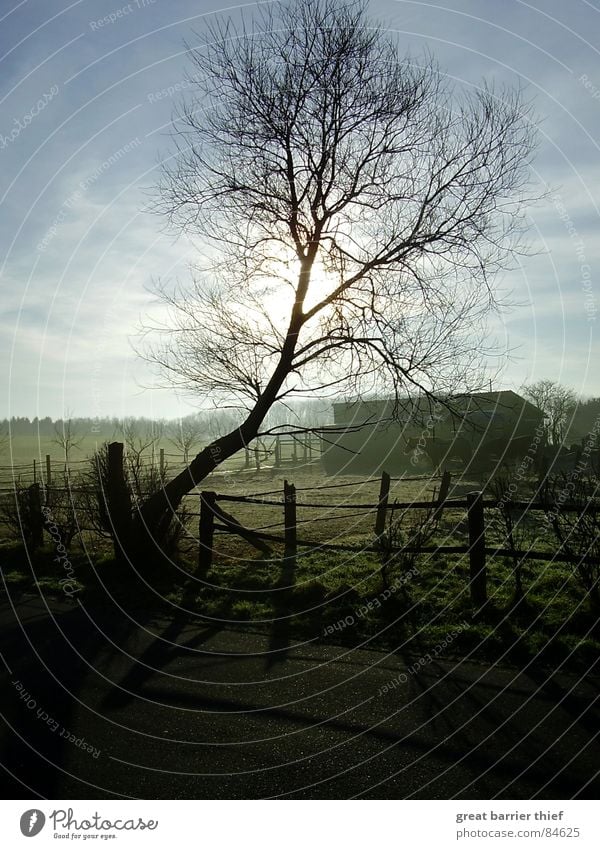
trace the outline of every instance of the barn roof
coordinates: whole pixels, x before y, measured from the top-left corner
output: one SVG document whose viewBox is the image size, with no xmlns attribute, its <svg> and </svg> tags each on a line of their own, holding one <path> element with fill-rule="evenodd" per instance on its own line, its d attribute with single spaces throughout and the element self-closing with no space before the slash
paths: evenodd
<svg viewBox="0 0 600 849">
<path fill-rule="evenodd" d="M 434 409 L 436 403 L 424 395 L 395 399 L 388 398 L 378 399 L 357 399 L 333 404 L 334 419 L 336 423 L 348 422 L 348 419 L 365 421 L 369 419 L 375 421 L 383 418 L 405 420 L 416 414 L 427 415 Z M 543 419 L 543 413 L 540 409 L 511 389 L 487 392 L 461 393 L 441 399 L 447 406 L 456 410 L 458 414 L 472 413 L 476 411 L 500 414 L 518 414 L 520 418 L 538 420 Z"/>
</svg>

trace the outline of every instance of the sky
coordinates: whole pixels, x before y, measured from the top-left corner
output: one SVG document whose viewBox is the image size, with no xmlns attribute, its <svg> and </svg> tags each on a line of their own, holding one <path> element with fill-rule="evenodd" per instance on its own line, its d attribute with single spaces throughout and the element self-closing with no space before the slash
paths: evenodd
<svg viewBox="0 0 600 849">
<path fill-rule="evenodd" d="M 159 386 L 149 366 L 134 351 L 142 316 L 153 309 L 152 280 L 186 281 L 189 264 L 201 247 L 167 230 L 164 220 L 150 210 L 161 161 L 172 153 L 172 115 L 178 99 L 185 98 L 186 41 L 193 45 L 212 15 L 239 13 L 239 5 L 224 6 L 204 0 L 20 0 L 0 0 L 0 356 L 3 363 L 0 416 L 125 416 L 176 417 L 196 410 L 199 402 Z M 369 13 L 395 35 L 402 53 L 432 52 L 444 73 L 466 90 L 488 82 L 522 86 L 540 118 L 540 145 L 532 176 L 546 197 L 528 211 L 532 251 L 497 282 L 512 293 L 513 306 L 491 329 L 512 353 L 494 382 L 497 389 L 517 388 L 523 384 L 547 377 L 570 386 L 582 397 L 600 395 L 597 330 L 600 304 L 599 188 L 600 184 L 600 2 L 584 0 L 449 0 L 440 3 L 370 0 Z"/>
</svg>

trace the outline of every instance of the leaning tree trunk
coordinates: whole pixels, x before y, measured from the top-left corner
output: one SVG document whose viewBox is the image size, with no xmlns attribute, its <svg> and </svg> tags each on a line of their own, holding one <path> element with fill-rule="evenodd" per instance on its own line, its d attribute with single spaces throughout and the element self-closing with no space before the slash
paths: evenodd
<svg viewBox="0 0 600 849">
<path fill-rule="evenodd" d="M 227 459 L 246 447 L 258 434 L 263 421 L 276 400 L 285 381 L 292 369 L 297 341 L 304 321 L 303 306 L 318 248 L 320 234 L 316 233 L 314 239 L 302 260 L 295 300 L 287 333 L 281 349 L 279 361 L 254 407 L 239 428 L 216 440 L 200 452 L 183 471 L 147 499 L 135 512 L 132 518 L 128 540 L 129 549 L 128 556 L 136 560 L 142 567 L 147 565 L 147 558 L 161 558 L 162 544 L 175 511 L 188 493 Z"/>
<path fill-rule="evenodd" d="M 201 451 L 182 472 L 166 483 L 133 511 L 128 533 L 120 540 L 115 552 L 117 556 L 123 556 L 123 549 L 126 545 L 125 554 L 128 560 L 141 568 L 147 567 L 164 559 L 164 543 L 175 512 L 185 496 L 223 462 L 243 448 L 255 436 L 243 424 L 240 428 L 215 441 Z"/>
<path fill-rule="evenodd" d="M 162 554 L 162 544 L 174 514 L 184 497 L 226 460 L 247 446 L 258 434 L 262 423 L 278 394 L 281 387 L 291 368 L 293 354 L 298 330 L 286 340 L 280 361 L 259 400 L 240 427 L 214 441 L 200 452 L 183 471 L 166 483 L 135 510 L 131 518 L 130 532 L 128 536 L 128 558 L 143 566 L 148 563 L 148 558 L 160 558 Z"/>
</svg>

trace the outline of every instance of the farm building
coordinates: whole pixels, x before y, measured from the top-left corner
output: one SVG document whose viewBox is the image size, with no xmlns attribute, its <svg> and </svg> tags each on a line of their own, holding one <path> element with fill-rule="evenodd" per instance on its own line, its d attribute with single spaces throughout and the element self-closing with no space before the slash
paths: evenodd
<svg viewBox="0 0 600 849">
<path fill-rule="evenodd" d="M 384 469 L 391 472 L 401 471 L 409 467 L 455 463 L 466 467 L 476 459 L 480 466 L 483 460 L 497 462 L 498 458 L 525 452 L 536 438 L 539 445 L 543 412 L 513 391 L 504 391 L 461 394 L 436 403 L 423 396 L 392 401 L 387 399 L 337 403 L 333 405 L 334 425 L 322 437 L 322 463 L 327 474 L 351 473 L 372 474 Z"/>
</svg>

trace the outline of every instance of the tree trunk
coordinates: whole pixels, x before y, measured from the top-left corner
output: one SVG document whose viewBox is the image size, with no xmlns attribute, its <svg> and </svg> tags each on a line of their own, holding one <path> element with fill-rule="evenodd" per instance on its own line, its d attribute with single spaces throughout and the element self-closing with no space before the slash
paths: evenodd
<svg viewBox="0 0 600 849">
<path fill-rule="evenodd" d="M 191 461 L 187 467 L 141 504 L 132 518 L 131 549 L 128 556 L 141 564 L 149 557 L 160 556 L 161 545 L 175 511 L 179 506 L 184 496 L 200 483 L 227 459 L 246 447 L 257 435 L 263 421 L 274 401 L 290 369 L 298 332 L 288 336 L 288 346 L 261 397 L 242 425 L 224 436 L 219 438 L 206 447 Z"/>
<path fill-rule="evenodd" d="M 318 233 L 301 262 L 296 298 L 292 311 L 289 325 L 278 363 L 257 402 L 240 427 L 221 437 L 202 450 L 184 470 L 141 504 L 132 519 L 129 556 L 142 566 L 148 557 L 159 558 L 162 552 L 161 544 L 167 532 L 174 512 L 179 506 L 184 496 L 200 483 L 223 462 L 248 445 L 258 435 L 260 427 L 293 367 L 294 354 L 301 329 L 305 320 L 303 305 L 318 248 L 320 233 Z"/>
<path fill-rule="evenodd" d="M 217 466 L 243 448 L 246 441 L 240 428 L 218 439 L 202 450 L 189 464 L 186 468 L 148 498 L 134 513 L 132 520 L 129 557 L 137 562 L 160 555 L 161 545 L 173 516 L 184 496 L 205 479 Z"/>
</svg>

